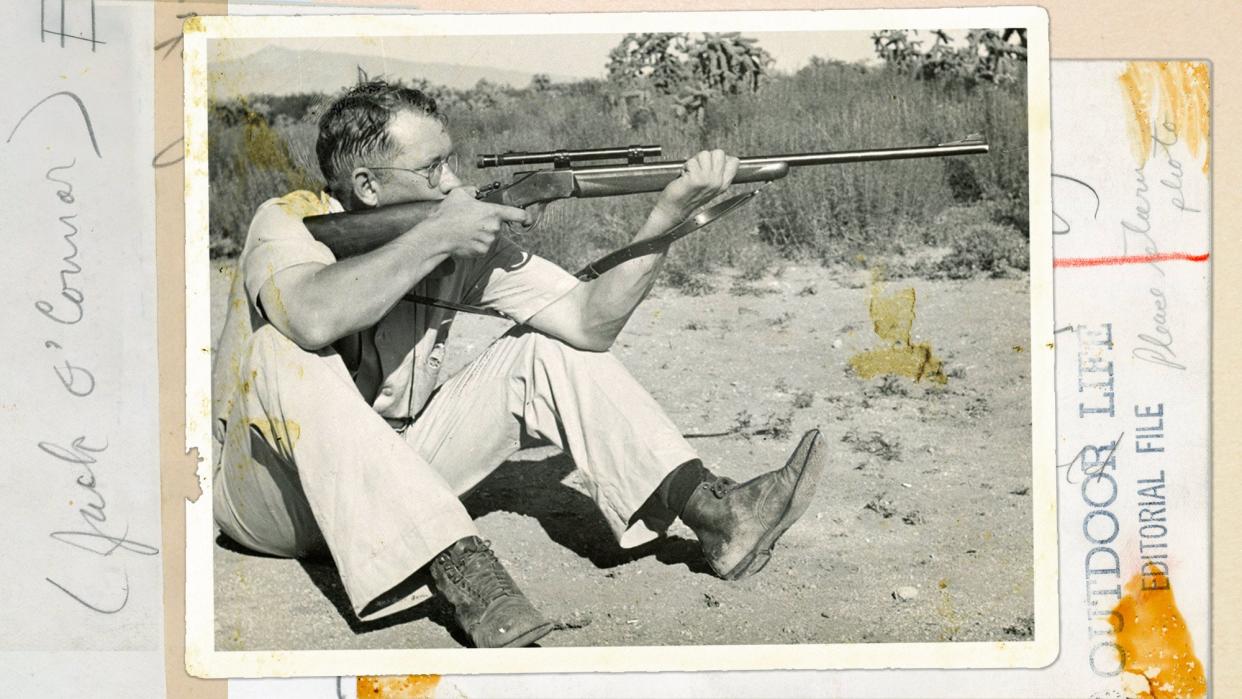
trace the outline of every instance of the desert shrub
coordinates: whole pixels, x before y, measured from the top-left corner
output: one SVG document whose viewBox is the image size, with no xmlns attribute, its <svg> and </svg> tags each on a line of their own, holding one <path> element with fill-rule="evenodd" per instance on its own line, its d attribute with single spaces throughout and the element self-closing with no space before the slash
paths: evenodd
<svg viewBox="0 0 1242 699">
<path fill-rule="evenodd" d="M 748 245 L 742 244 L 730 249 L 726 262 L 737 269 L 742 280 L 749 281 L 756 281 L 763 278 L 776 262 L 776 255 L 772 247 L 762 243 L 755 243 Z"/>
<path fill-rule="evenodd" d="M 1026 238 L 1010 228 L 992 223 L 974 223 L 964 227 L 953 239 L 951 252 L 940 260 L 937 271 L 947 277 L 956 279 L 967 278 L 982 274 L 994 276 L 1003 276 L 1017 270 L 1025 271 L 1029 269 L 1029 247 Z"/>
<path fill-rule="evenodd" d="M 851 428 L 840 440 L 849 445 L 855 452 L 864 453 L 876 456 L 885 461 L 896 461 L 901 460 L 902 450 L 900 438 L 896 437 L 889 437 L 878 431 L 871 431 L 864 435 Z"/>
<path fill-rule="evenodd" d="M 958 158 L 949 158 L 944 161 L 945 182 L 951 193 L 954 202 L 972 202 L 980 200 L 983 195 L 983 190 L 976 173 L 969 165 Z"/>
<path fill-rule="evenodd" d="M 689 267 L 675 261 L 663 265 L 659 279 L 663 285 L 677 290 L 686 295 L 693 296 L 703 296 L 715 292 L 715 283 L 705 271 Z"/>
<path fill-rule="evenodd" d="M 795 409 L 802 409 L 811 407 L 814 403 L 815 393 L 809 390 L 802 390 L 794 394 L 792 404 Z"/>
<path fill-rule="evenodd" d="M 244 103 L 228 109 L 214 109 L 209 115 L 208 155 L 210 198 L 209 223 L 209 247 L 212 257 L 232 257 L 240 252 L 253 214 L 262 201 L 301 189 L 319 190 L 323 184 L 313 157 L 314 126 L 306 123 L 292 123 L 274 127 L 267 121 L 270 114 L 249 110 Z"/>
<path fill-rule="evenodd" d="M 621 99 L 614 84 L 593 80 L 516 89 L 487 84 L 463 91 L 431 86 L 448 117 L 463 167 L 462 180 L 480 185 L 509 178 L 515 169 L 477 170 L 474 156 L 488 152 L 656 144 L 664 146 L 664 159 L 683 159 L 704 148 L 721 148 L 742 156 L 939 143 L 983 132 L 993 147 L 990 155 L 798 168 L 787 179 L 768 184 L 753 204 L 674 245 L 661 281 L 699 294 L 712 287 L 711 276 L 722 263 L 737 267 L 745 279 L 756 279 L 771 268 L 776 258 L 814 260 L 831 265 L 864 266 L 885 255 L 902 255 L 927 244 L 952 248 L 955 262 L 930 270 L 935 274 L 993 272 L 1003 267 L 1024 268 L 1028 209 L 1025 99 L 1020 84 L 963 84 L 913 78 L 895 71 L 820 59 L 791 75 L 770 74 L 757 91 L 718 95 L 706 103 L 698 120 L 679 119 L 662 102 Z M 298 95 L 282 98 L 258 95 L 210 108 L 211 241 L 215 255 L 236 254 L 257 204 L 296 189 L 322 186 L 314 156 L 315 116 L 326 95 Z M 522 244 L 572 270 L 630 241 L 650 210 L 655 194 L 552 203 L 541 224 L 524 236 Z M 939 215 L 970 206 L 960 225 L 934 223 Z"/>
<path fill-rule="evenodd" d="M 1025 78 L 1027 50 L 1025 29 L 974 29 L 969 31 L 964 44 L 954 43 L 944 31 L 934 31 L 922 36 L 918 30 L 883 30 L 871 35 L 877 56 L 884 60 L 888 69 L 919 80 L 937 80 L 969 86 L 984 84 L 1013 84 Z M 922 48 L 928 40 L 934 41 L 929 48 Z"/>
</svg>

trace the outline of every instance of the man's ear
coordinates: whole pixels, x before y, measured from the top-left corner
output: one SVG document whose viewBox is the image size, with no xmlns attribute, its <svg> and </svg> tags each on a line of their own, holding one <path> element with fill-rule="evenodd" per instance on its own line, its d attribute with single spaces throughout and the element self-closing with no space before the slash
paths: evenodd
<svg viewBox="0 0 1242 699">
<path fill-rule="evenodd" d="M 351 174 L 351 184 L 354 201 L 368 207 L 378 206 L 379 192 L 381 185 L 375 172 L 365 167 L 354 168 Z"/>
</svg>

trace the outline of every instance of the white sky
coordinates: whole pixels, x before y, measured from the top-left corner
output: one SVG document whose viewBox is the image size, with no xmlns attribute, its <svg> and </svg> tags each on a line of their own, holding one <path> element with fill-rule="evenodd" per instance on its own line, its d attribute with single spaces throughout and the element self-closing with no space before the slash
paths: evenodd
<svg viewBox="0 0 1242 699">
<path fill-rule="evenodd" d="M 458 36 L 394 38 L 364 37 L 273 39 L 228 41 L 227 58 L 244 57 L 266 46 L 277 46 L 294 50 L 313 50 L 369 56 L 385 56 L 392 59 L 486 67 L 563 76 L 601 78 L 605 76 L 608 52 L 622 40 L 624 34 L 575 34 L 548 36 Z M 758 44 L 775 58 L 774 70 L 784 72 L 797 71 L 816 55 L 850 62 L 875 58 L 869 32 L 753 32 L 742 35 L 758 39 Z M 924 40 L 930 46 L 932 39 L 929 34 Z"/>
</svg>

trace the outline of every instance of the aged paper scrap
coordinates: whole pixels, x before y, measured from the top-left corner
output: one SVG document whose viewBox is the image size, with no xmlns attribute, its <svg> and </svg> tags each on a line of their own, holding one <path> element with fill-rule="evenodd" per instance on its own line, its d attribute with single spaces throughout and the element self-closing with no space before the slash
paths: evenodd
<svg viewBox="0 0 1242 699">
<path fill-rule="evenodd" d="M 5 466 L 0 472 L 0 502 L 6 533 L 0 552 L 5 572 L 5 595 L 0 607 L 0 692 L 8 696 L 74 696 L 87 686 L 94 697 L 157 696 L 164 688 L 161 546 L 159 487 L 153 193 L 151 177 L 151 17 L 149 8 L 131 4 L 98 5 L 90 0 L 49 1 L 7 5 L 0 59 L 6 67 L 5 98 L 0 108 L 0 179 L 10 203 L 3 226 L 7 246 L 0 267 L 6 288 L 0 361 L 5 379 L 0 404 L 0 434 L 4 434 Z"/>
</svg>

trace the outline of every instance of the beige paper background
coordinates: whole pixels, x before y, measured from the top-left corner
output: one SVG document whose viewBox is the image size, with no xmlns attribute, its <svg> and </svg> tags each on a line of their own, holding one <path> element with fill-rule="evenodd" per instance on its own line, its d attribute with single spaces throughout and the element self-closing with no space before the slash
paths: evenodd
<svg viewBox="0 0 1242 699">
<path fill-rule="evenodd" d="M 1242 488 L 1234 479 L 1242 433 L 1236 427 L 1242 419 L 1239 402 L 1227 393 L 1242 364 L 1242 338 L 1228 320 L 1242 301 L 1236 265 L 1242 264 L 1242 239 L 1230 235 L 1228 223 L 1242 216 L 1242 193 L 1221 183 L 1242 184 L 1242 149 L 1228 146 L 1213 148 L 1213 202 L 1218 234 L 1214 237 L 1213 440 L 1213 655 L 1212 680 L 1214 696 L 1235 696 L 1242 692 L 1242 667 L 1226 661 L 1242 652 L 1242 635 L 1236 632 L 1242 622 L 1242 597 L 1227 584 L 1242 572 L 1242 509 L 1230 506 Z M 167 696 L 190 699 L 227 699 L 227 681 L 191 679 L 184 671 L 184 625 L 185 523 L 183 498 L 196 492 L 193 461 L 184 454 L 184 232 L 182 171 L 179 165 L 156 168 L 157 220 L 157 257 L 162 485 L 162 540 L 164 553 Z M 1050 12 L 1052 58 L 1205 58 L 1213 62 L 1213 133 L 1233 134 L 1242 129 L 1242 53 L 1232 28 L 1242 27 L 1242 5 L 1233 0 L 1202 0 L 1192 5 L 1148 0 L 1046 0 L 1040 4 Z M 182 71 L 177 51 L 162 59 L 162 51 L 156 54 L 156 134 L 153 152 L 159 152 L 181 137 Z M 954 2 L 859 0 L 711 0 L 711 10 L 968 6 L 1031 3 L 960 0 Z M 511 0 L 503 6 L 507 12 L 703 10 L 706 6 L 685 0 L 623 0 L 584 2 L 561 0 Z M 180 32 L 179 13 L 225 14 L 226 0 L 155 3 L 155 44 Z M 333 0 L 333 4 L 358 6 L 408 6 L 419 10 L 469 12 L 499 11 L 497 0 L 426 0 L 416 3 L 398 0 Z"/>
</svg>

